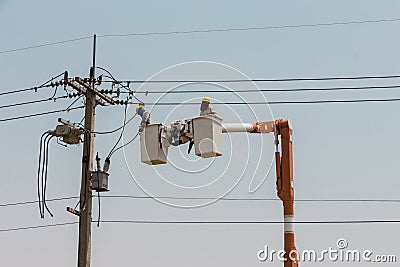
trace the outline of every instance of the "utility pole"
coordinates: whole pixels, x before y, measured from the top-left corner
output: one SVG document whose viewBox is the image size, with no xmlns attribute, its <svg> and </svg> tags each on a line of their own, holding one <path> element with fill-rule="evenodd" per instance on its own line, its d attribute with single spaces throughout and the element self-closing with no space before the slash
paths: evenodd
<svg viewBox="0 0 400 267">
<path fill-rule="evenodd" d="M 91 180 L 93 168 L 94 148 L 94 134 L 95 112 L 95 108 L 97 104 L 103 105 L 114 105 L 117 103 L 111 98 L 95 89 L 96 82 L 101 83 L 100 79 L 96 81 L 95 74 L 96 35 L 94 35 L 93 54 L 93 64 L 90 70 L 90 76 L 89 80 L 76 77 L 72 79 L 68 78 L 68 73 L 65 74 L 65 84 L 76 90 L 77 92 L 85 97 L 85 113 L 83 149 L 82 164 L 81 190 L 80 193 L 80 211 L 67 207 L 67 211 L 79 216 L 79 232 L 78 255 L 78 267 L 90 267 L 91 249 L 91 235 L 92 213 L 92 182 Z"/>
<path fill-rule="evenodd" d="M 90 267 L 91 249 L 91 234 L 92 212 L 92 196 L 91 173 L 93 169 L 94 143 L 94 127 L 95 115 L 96 97 L 94 93 L 95 75 L 95 63 L 96 41 L 96 35 L 94 35 L 93 50 L 93 64 L 90 70 L 90 78 L 91 88 L 86 88 L 85 97 L 85 111 L 84 134 L 84 140 L 82 162 L 82 173 L 80 197 L 79 233 L 78 254 L 78 267 Z"/>
</svg>

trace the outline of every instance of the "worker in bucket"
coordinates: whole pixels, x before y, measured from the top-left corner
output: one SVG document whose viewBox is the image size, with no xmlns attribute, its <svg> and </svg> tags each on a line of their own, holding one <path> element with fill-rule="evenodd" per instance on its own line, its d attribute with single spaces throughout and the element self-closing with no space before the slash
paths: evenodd
<svg viewBox="0 0 400 267">
<path fill-rule="evenodd" d="M 145 111 L 143 102 L 136 107 L 136 113 L 143 118 L 142 119 L 142 120 L 139 127 L 139 132 L 142 132 L 144 128 L 147 124 L 150 124 L 150 113 L 146 111 Z"/>
<path fill-rule="evenodd" d="M 200 116 L 204 116 L 213 114 L 217 114 L 216 113 L 214 110 L 210 105 L 211 101 L 209 97 L 204 97 L 202 100 L 202 102 L 200 108 Z"/>
</svg>

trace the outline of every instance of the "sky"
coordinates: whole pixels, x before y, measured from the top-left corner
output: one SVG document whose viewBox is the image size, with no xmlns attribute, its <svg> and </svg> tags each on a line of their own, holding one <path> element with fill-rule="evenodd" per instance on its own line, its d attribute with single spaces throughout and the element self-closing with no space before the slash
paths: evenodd
<svg viewBox="0 0 400 267">
<path fill-rule="evenodd" d="M 0 1 L 0 30 L 3 36 L 0 46 L 0 93 L 39 85 L 67 69 L 71 77 L 87 77 L 92 61 L 92 35 L 97 34 L 96 64 L 108 70 L 119 80 L 173 79 L 224 79 L 233 78 L 268 79 L 398 75 L 400 64 L 398 28 L 400 21 L 305 27 L 273 27 L 278 26 L 320 24 L 344 22 L 399 19 L 399 1 L 245 1 L 238 3 L 230 1 L 204 1 L 192 3 L 185 1 L 83 1 Z M 273 164 L 273 137 L 242 134 L 223 135 L 223 156 L 215 159 L 200 159 L 193 155 L 186 155 L 187 145 L 168 149 L 170 164 L 152 167 L 141 163 L 138 140 L 115 153 L 111 159 L 109 192 L 101 194 L 101 220 L 188 221 L 283 221 L 281 201 L 231 201 L 221 200 L 207 203 L 202 200 L 144 199 L 112 197 L 107 196 L 146 196 L 256 198 L 276 199 L 275 172 L 267 172 Z M 400 148 L 398 114 L 398 102 L 346 103 L 279 105 L 213 105 L 224 122 L 250 122 L 290 118 L 293 128 L 295 199 L 399 199 L 398 152 Z M 92 225 L 92 266 L 282 266 L 281 262 L 259 262 L 257 252 L 266 246 L 279 251 L 283 246 L 283 224 L 151 224 L 101 223 L 99 227 Z M 44 132 L 55 128 L 59 117 L 76 122 L 82 120 L 82 109 L 64 113 L 0 122 L 1 170 L 0 204 L 37 200 L 37 173 L 40 135 Z M 77 261 L 78 226 L 75 224 L 37 229 L 0 232 L 0 257 L 3 266 L 74 266 Z M 347 239 L 349 249 L 371 250 L 376 254 L 396 255 L 400 261 L 399 224 L 298 224 L 294 226 L 297 250 L 314 249 L 318 252 L 335 246 L 339 238 Z M 295 221 L 399 220 L 399 203 L 362 202 L 295 202 Z M 400 98 L 399 92 L 393 89 L 311 92 L 207 93 L 214 103 L 241 102 L 331 100 Z M 48 199 L 79 196 L 82 145 L 63 147 L 53 140 L 50 146 L 47 195 Z M 37 203 L 1 207 L 0 230 L 77 221 L 77 217 L 65 211 L 67 206 L 76 206 L 77 199 L 47 202 L 55 217 L 40 218 Z M 311 81 L 229 84 L 225 87 L 232 90 L 349 87 L 398 85 L 398 79 Z M 197 117 L 199 106 L 150 106 L 152 122 L 170 123 L 174 120 Z M 70 98 L 57 101 L 0 109 L 0 119 L 62 109 L 72 103 Z M 124 106 L 109 106 L 96 109 L 96 131 L 106 131 L 121 127 L 124 117 Z M 150 91 L 219 89 L 224 88 L 214 84 L 131 84 L 131 90 Z M 0 96 L 0 106 L 51 97 L 52 88 Z M 145 102 L 199 102 L 205 93 L 184 94 L 150 95 L 137 94 Z M 96 135 L 95 150 L 103 159 L 118 139 L 118 133 L 111 135 Z M 204 33 L 142 35 L 148 33 L 219 29 L 253 28 L 272 27 L 260 30 L 220 31 Z M 136 117 L 125 129 L 123 142 L 129 141 L 136 133 L 140 120 Z M 363 263 L 323 262 L 324 266 L 361 266 Z M 15 51 L 11 50 L 74 39 L 80 40 Z M 93 218 L 97 220 L 98 206 L 96 197 L 93 203 Z M 395 266 L 397 263 L 370 263 L 374 266 Z M 314 266 L 321 263 L 303 262 L 300 266 Z M 129 106 L 128 118 L 135 110 Z M 109 85 L 103 84 L 101 88 L 110 89 Z M 58 97 L 66 93 L 58 90 Z"/>
</svg>

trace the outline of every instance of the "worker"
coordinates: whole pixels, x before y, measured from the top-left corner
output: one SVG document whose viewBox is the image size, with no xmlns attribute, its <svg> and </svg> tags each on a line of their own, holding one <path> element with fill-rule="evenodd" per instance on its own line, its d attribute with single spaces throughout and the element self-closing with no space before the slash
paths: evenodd
<svg viewBox="0 0 400 267">
<path fill-rule="evenodd" d="M 216 114 L 216 112 L 214 110 L 210 105 L 211 101 L 209 97 L 204 97 L 202 100 L 202 102 L 200 108 L 200 116 L 204 116 L 212 114 Z"/>
<path fill-rule="evenodd" d="M 142 120 L 139 127 L 139 132 L 142 132 L 144 128 L 147 124 L 150 124 L 150 113 L 146 111 L 145 112 L 144 104 L 139 104 L 136 108 L 136 113 L 143 118 L 142 119 Z"/>
</svg>

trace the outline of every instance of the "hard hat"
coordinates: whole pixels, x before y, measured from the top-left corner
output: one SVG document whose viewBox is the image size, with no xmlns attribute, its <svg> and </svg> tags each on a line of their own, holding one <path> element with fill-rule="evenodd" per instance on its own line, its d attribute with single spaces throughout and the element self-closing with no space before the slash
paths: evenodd
<svg viewBox="0 0 400 267">
<path fill-rule="evenodd" d="M 144 105 L 138 105 L 136 108 L 136 113 L 138 113 L 140 109 L 144 109 Z"/>
<path fill-rule="evenodd" d="M 211 101 L 209 97 L 204 97 L 202 100 L 202 102 L 206 102 L 211 103 Z"/>
</svg>

